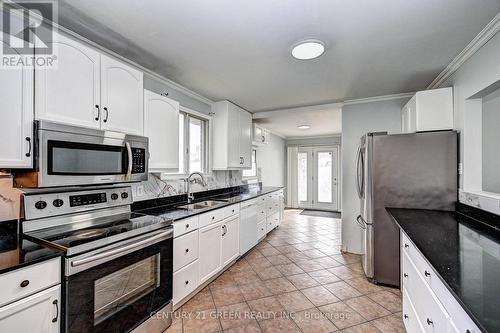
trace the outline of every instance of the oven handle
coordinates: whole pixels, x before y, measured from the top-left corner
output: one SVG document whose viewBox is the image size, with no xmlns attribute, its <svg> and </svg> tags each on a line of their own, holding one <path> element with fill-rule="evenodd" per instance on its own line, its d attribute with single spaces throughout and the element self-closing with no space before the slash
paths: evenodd
<svg viewBox="0 0 500 333">
<path fill-rule="evenodd" d="M 129 180 L 131 176 L 132 170 L 132 152 L 131 147 L 129 142 L 125 142 L 126 150 L 127 148 L 128 158 L 128 164 L 127 173 L 125 179 L 125 180 Z"/>
<path fill-rule="evenodd" d="M 156 243 L 158 239 L 164 238 L 168 238 L 173 235 L 173 229 L 166 231 L 141 241 L 118 248 L 114 249 L 89 257 L 79 260 L 72 261 L 71 264 L 72 267 L 76 267 L 95 261 L 129 251 L 133 249 L 143 247 Z"/>
</svg>

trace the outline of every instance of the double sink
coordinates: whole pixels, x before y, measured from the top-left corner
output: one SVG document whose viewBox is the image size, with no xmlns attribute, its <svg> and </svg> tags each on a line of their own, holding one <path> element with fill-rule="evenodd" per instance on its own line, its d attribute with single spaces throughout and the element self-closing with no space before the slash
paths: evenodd
<svg viewBox="0 0 500 333">
<path fill-rule="evenodd" d="M 187 204 L 178 206 L 176 206 L 176 208 L 190 210 L 195 210 L 193 211 L 216 207 L 227 203 L 227 201 L 219 200 L 207 200 L 199 202 Z"/>
</svg>

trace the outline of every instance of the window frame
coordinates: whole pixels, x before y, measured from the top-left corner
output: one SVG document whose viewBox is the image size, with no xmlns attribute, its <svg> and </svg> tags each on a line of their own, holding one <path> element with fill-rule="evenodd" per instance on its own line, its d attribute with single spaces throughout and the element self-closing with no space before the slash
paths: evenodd
<svg viewBox="0 0 500 333">
<path fill-rule="evenodd" d="M 179 109 L 179 116 L 184 115 L 182 132 L 183 130 L 182 146 L 183 150 L 182 155 L 179 150 L 179 158 L 182 156 L 183 161 L 179 161 L 179 171 L 172 173 L 166 173 L 165 175 L 169 177 L 176 176 L 182 177 L 189 175 L 189 135 L 190 137 L 189 128 L 189 119 L 192 118 L 198 119 L 206 122 L 203 128 L 204 133 L 202 135 L 203 140 L 202 159 L 203 170 L 201 174 L 208 175 L 212 173 L 211 164 L 212 119 L 211 116 L 188 108 L 181 105 Z M 179 143 L 179 149 L 181 149 L 180 142 Z M 182 164 L 183 170 L 180 169 Z"/>
<path fill-rule="evenodd" d="M 255 175 L 247 176 L 244 175 L 245 169 L 242 172 L 242 179 L 247 180 L 257 179 L 258 177 L 258 172 L 257 153 L 257 149 L 256 147 L 252 147 L 251 160 L 255 151 L 255 162 L 251 161 L 251 164 L 255 163 Z"/>
</svg>

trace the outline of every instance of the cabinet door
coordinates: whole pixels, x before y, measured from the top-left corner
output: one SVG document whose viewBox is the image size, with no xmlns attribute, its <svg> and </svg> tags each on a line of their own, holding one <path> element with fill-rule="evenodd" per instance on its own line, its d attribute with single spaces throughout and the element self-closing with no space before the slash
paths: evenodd
<svg viewBox="0 0 500 333">
<path fill-rule="evenodd" d="M 101 108 L 102 116 L 101 128 L 107 130 L 123 132 L 128 134 L 143 135 L 143 73 L 125 64 L 102 54 L 101 59 L 101 100 L 102 104 Z"/>
<path fill-rule="evenodd" d="M 229 220 L 226 220 L 222 226 L 223 233 L 222 234 L 222 265 L 223 267 L 239 256 L 239 216 L 235 216 Z"/>
<path fill-rule="evenodd" d="M 415 133 L 417 130 L 417 117 L 416 102 L 416 98 L 415 96 L 408 102 L 407 107 L 407 123 L 408 133 Z"/>
<path fill-rule="evenodd" d="M 150 154 L 149 165 L 149 171 L 157 171 L 178 170 L 179 166 L 179 103 L 173 100 L 147 90 L 144 93 L 145 104 L 144 109 L 144 135 L 149 138 L 149 150 Z"/>
<path fill-rule="evenodd" d="M 0 308 L 0 332 L 27 332 L 50 333 L 56 333 L 60 331 L 60 316 L 61 312 L 60 291 L 60 285 L 42 291 L 13 303 L 7 305 Z"/>
<path fill-rule="evenodd" d="M 215 274 L 222 268 L 221 259 L 221 248 L 222 222 L 218 222 L 207 226 L 199 230 L 199 268 L 200 284 L 207 280 Z"/>
<path fill-rule="evenodd" d="M 251 168 L 252 164 L 251 163 L 252 139 L 252 117 L 250 113 L 244 110 L 239 109 L 239 126 L 240 130 L 239 149 L 240 155 L 242 158 L 242 168 Z"/>
<path fill-rule="evenodd" d="M 102 114 L 102 105 L 100 115 L 98 111 L 100 103 L 100 56 L 98 52 L 78 42 L 59 34 L 55 40 L 54 47 L 57 51 L 57 68 L 37 68 L 35 78 L 35 118 L 93 128 L 99 128 Z"/>
<path fill-rule="evenodd" d="M 242 168 L 242 156 L 240 153 L 240 141 L 241 133 L 239 117 L 240 112 L 239 108 L 229 102 L 228 109 L 228 140 L 227 144 L 228 148 L 228 168 Z"/>
<path fill-rule="evenodd" d="M 258 143 L 262 142 L 263 135 L 262 132 L 262 128 L 256 125 L 254 125 L 253 137 L 253 141 Z"/>
<path fill-rule="evenodd" d="M 0 100 L 0 116 L 3 121 L 0 127 L 0 168 L 32 168 L 32 146 L 33 140 L 32 136 L 33 116 L 33 69 L 21 68 L 19 69 L 3 69 L 0 78 L 0 89 L 2 93 Z M 0 43 L 4 42 L 0 38 Z"/>
</svg>

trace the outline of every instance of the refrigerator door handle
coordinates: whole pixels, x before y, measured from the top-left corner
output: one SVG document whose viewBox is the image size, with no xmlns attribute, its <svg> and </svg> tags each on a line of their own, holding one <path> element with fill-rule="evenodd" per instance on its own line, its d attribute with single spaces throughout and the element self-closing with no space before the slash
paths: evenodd
<svg viewBox="0 0 500 333">
<path fill-rule="evenodd" d="M 359 198 L 362 199 L 362 197 L 360 185 L 360 177 L 359 166 L 361 154 L 361 146 L 359 146 L 358 149 L 357 153 L 356 170 L 356 187 L 358 195 Z"/>
<path fill-rule="evenodd" d="M 366 223 L 363 219 L 361 215 L 359 215 L 356 217 L 356 221 L 362 229 L 366 229 Z"/>
</svg>

